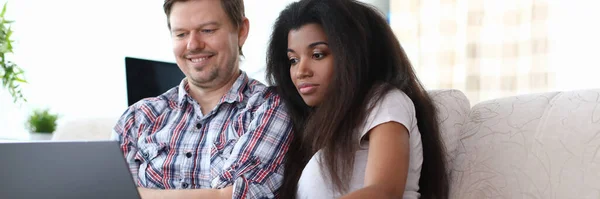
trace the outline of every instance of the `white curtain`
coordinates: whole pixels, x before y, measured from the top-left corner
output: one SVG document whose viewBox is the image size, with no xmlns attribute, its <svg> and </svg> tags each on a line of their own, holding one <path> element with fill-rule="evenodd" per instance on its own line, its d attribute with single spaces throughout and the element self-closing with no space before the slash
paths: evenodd
<svg viewBox="0 0 600 199">
<path fill-rule="evenodd" d="M 412 62 L 420 79 L 428 89 L 453 88 L 463 90 L 473 105 L 480 101 L 519 94 L 548 91 L 555 84 L 555 72 L 549 64 L 549 54 L 553 49 L 548 26 L 553 4 L 551 0 L 390 0 L 390 24 Z"/>
</svg>

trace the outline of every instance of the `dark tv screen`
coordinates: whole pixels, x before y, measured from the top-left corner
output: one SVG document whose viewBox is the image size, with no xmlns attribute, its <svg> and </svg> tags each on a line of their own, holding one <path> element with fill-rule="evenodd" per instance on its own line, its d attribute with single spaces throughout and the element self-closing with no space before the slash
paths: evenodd
<svg viewBox="0 0 600 199">
<path fill-rule="evenodd" d="M 172 63 L 152 60 L 129 57 L 125 58 L 127 93 L 128 107 L 142 99 L 149 97 L 155 97 L 160 95 L 179 84 L 185 76 L 178 67 L 176 63 Z"/>
</svg>

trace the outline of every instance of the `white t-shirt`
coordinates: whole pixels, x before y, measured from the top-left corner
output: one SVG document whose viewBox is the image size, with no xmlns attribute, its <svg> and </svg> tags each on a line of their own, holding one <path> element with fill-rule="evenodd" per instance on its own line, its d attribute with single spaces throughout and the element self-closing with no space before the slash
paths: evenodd
<svg viewBox="0 0 600 199">
<path fill-rule="evenodd" d="M 380 124 L 392 121 L 402 124 L 408 129 L 409 133 L 410 154 L 409 159 L 409 166 L 406 184 L 403 199 L 416 199 L 420 197 L 418 184 L 422 166 L 423 158 L 421 136 L 417 126 L 417 122 L 414 105 L 408 96 L 402 91 L 396 89 L 389 92 L 378 103 L 368 117 L 362 131 L 360 131 L 360 141 L 368 131 Z M 304 169 L 299 181 L 298 186 L 297 198 L 301 199 L 330 198 L 338 198 L 348 193 L 334 193 L 333 185 L 328 176 L 322 173 L 319 157 L 322 151 L 318 151 L 309 161 Z M 363 187 L 367 162 L 369 143 L 363 140 L 359 143 L 360 147 L 355 156 L 354 168 L 349 186 L 349 192 L 355 191 Z"/>
</svg>

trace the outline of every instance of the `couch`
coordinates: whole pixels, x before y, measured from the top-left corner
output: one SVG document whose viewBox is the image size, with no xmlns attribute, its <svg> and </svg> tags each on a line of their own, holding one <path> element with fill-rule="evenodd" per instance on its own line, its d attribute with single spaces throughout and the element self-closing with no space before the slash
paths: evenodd
<svg viewBox="0 0 600 199">
<path fill-rule="evenodd" d="M 56 130 L 53 134 L 51 140 L 60 141 L 89 141 L 106 140 L 110 139 L 112 128 L 114 127 L 118 120 L 119 115 L 114 118 L 107 117 L 99 118 L 82 118 L 74 119 L 64 122 L 64 124 L 58 125 Z"/>
<path fill-rule="evenodd" d="M 452 90 L 433 91 L 432 94 L 440 110 L 441 123 L 445 142 L 448 149 L 448 161 L 451 180 L 451 198 L 462 199 L 501 198 L 538 198 L 542 199 L 565 198 L 600 198 L 600 89 L 594 90 L 579 90 L 564 92 L 551 92 L 522 95 L 491 100 L 476 104 L 465 112 L 466 105 L 470 104 L 467 99 L 460 91 Z"/>
<path fill-rule="evenodd" d="M 448 170 L 451 180 L 450 185 L 451 199 L 508 198 L 538 198 L 542 199 L 565 198 L 600 198 L 600 90 L 579 90 L 564 92 L 552 92 L 531 94 L 502 98 L 481 102 L 472 106 L 460 90 L 431 90 L 430 94 L 438 107 L 443 139 L 447 149 Z M 111 130 L 117 119 L 75 121 L 56 131 L 54 140 L 100 140 L 109 138 Z"/>
</svg>

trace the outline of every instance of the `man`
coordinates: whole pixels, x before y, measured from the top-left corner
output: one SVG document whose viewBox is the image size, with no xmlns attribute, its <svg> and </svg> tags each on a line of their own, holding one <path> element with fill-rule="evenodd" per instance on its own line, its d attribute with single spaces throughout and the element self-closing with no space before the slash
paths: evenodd
<svg viewBox="0 0 600 199">
<path fill-rule="evenodd" d="M 178 66 L 186 76 L 180 85 L 157 97 L 144 99 L 131 106 L 123 115 L 114 129 L 114 138 L 119 140 L 129 166 L 143 198 L 274 198 L 276 190 L 282 185 L 283 172 L 282 161 L 292 138 L 291 122 L 278 96 L 260 82 L 250 79 L 239 67 L 239 57 L 242 53 L 241 48 L 248 36 L 249 22 L 244 16 L 243 0 L 165 0 L 164 7 L 173 41 L 173 50 Z"/>
</svg>

